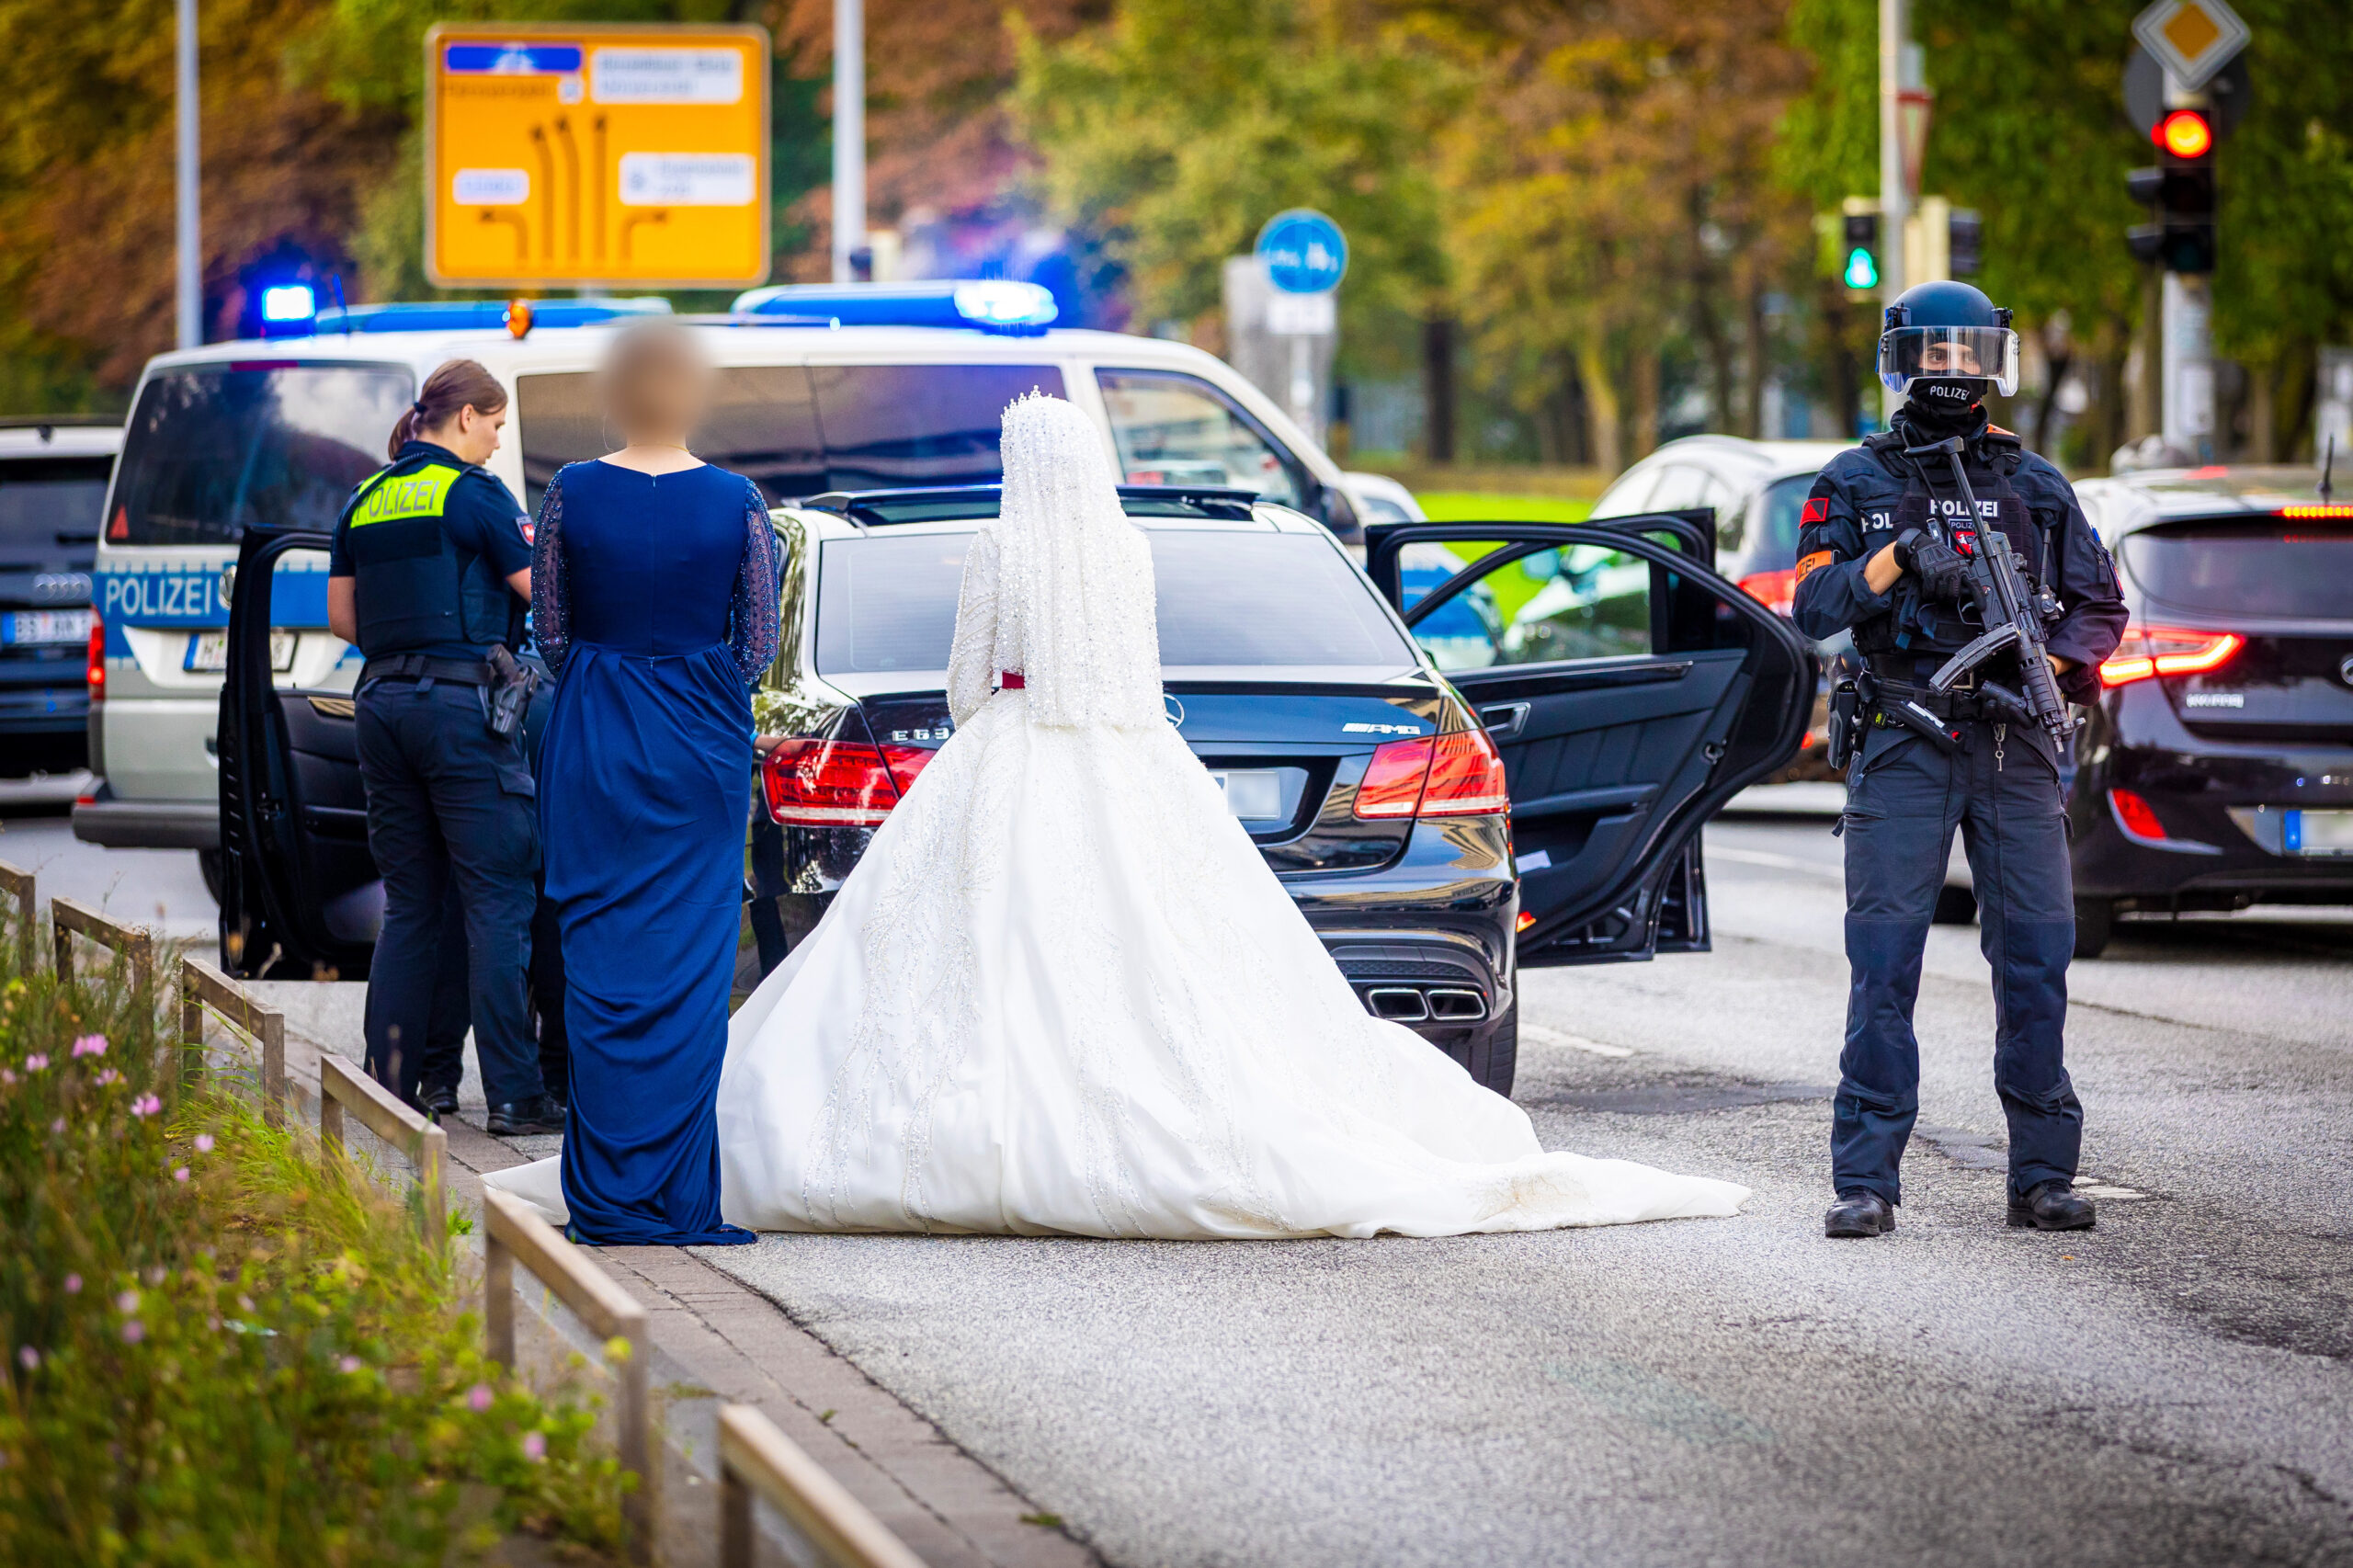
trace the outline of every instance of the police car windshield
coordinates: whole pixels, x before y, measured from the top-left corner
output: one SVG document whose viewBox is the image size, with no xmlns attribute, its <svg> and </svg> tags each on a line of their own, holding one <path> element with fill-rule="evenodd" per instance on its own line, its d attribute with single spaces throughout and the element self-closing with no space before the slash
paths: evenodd
<svg viewBox="0 0 2353 1568">
<path fill-rule="evenodd" d="M 0 461 L 0 572 L 89 568 L 112 460 L 102 457 Z"/>
<path fill-rule="evenodd" d="M 108 544 L 168 545 L 233 543 L 248 526 L 330 529 L 354 485 L 383 464 L 386 438 L 413 395 L 413 378 L 405 367 L 234 362 L 159 373 L 146 383 L 131 419 L 105 535 Z"/>
<path fill-rule="evenodd" d="M 1416 661 L 1365 579 L 1325 540 L 1312 535 L 1153 528 L 1147 535 L 1154 562 L 1161 662 L 1167 666 L 1355 666 L 1398 670 Z M 972 535 L 929 533 L 826 540 L 821 549 L 816 667 L 826 675 L 945 670 L 952 637 L 963 561 Z"/>
</svg>

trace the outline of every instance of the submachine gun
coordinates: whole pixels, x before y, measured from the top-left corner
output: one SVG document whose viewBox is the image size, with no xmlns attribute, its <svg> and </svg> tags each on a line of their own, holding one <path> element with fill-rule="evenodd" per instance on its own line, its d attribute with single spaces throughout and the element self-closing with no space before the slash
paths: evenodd
<svg viewBox="0 0 2353 1568">
<path fill-rule="evenodd" d="M 2060 607 L 2049 588 L 2031 590 L 2003 530 L 1984 519 L 1965 475 L 1961 436 L 1924 446 L 1906 449 L 1906 456 L 1920 461 L 1934 454 L 1944 454 L 1974 531 L 1975 550 L 1966 558 L 1969 587 L 1985 631 L 1955 653 L 1930 677 L 1930 689 L 1942 692 L 2005 650 L 2015 650 L 2024 694 L 1980 677 L 1979 693 L 2013 710 L 2020 722 L 2037 722 L 2058 742 L 2065 741 L 2078 725 L 2060 690 L 2046 653 L 2046 624 L 2060 618 Z"/>
</svg>

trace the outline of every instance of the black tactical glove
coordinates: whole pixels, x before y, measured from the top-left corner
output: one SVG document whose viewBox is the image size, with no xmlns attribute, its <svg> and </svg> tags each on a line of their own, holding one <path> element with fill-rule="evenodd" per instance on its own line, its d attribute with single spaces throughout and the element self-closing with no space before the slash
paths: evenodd
<svg viewBox="0 0 2353 1568">
<path fill-rule="evenodd" d="M 1895 562 L 1919 578 L 1925 597 L 1935 601 L 1958 602 L 1967 594 L 1968 562 L 1958 551 L 1921 528 L 1904 531 L 1893 545 Z"/>
</svg>

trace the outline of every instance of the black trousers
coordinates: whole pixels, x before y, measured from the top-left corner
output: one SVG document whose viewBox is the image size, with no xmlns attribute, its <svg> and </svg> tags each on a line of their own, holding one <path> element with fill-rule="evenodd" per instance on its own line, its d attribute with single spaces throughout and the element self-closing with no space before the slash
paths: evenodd
<svg viewBox="0 0 2353 1568">
<path fill-rule="evenodd" d="M 471 1025 L 469 1010 L 470 978 L 463 907 L 453 881 L 445 905 L 426 1050 L 421 1075 L 424 1085 L 457 1086 L 462 1079 L 464 1039 Z M 529 1008 L 538 1039 L 538 1062 L 542 1083 L 549 1092 L 567 1094 L 569 1052 L 563 1014 L 564 973 L 555 907 L 544 895 L 543 879 L 539 878 L 527 980 Z"/>
<path fill-rule="evenodd" d="M 2075 940 L 2071 870 L 2054 745 L 2040 731 L 1973 722 L 1962 726 L 1967 751 L 1949 757 L 1907 730 L 1872 728 L 1850 775 L 1843 829 L 1848 903 L 1845 934 L 1852 981 L 1831 1141 L 1834 1187 L 1840 1192 L 1861 1187 L 1900 1203 L 1899 1164 L 1918 1111 L 1919 1054 L 1912 1022 L 1925 944 L 1957 826 L 1962 835 L 1980 909 L 1982 949 L 1992 969 L 1995 1007 L 1993 1077 L 2007 1121 L 2011 1192 L 2019 1196 L 2050 1180 L 2072 1180 L 2078 1167 L 2083 1112 L 2063 1062 L 2067 974 Z"/>
<path fill-rule="evenodd" d="M 384 881 L 386 909 L 371 970 L 366 1017 L 369 1069 L 381 1084 L 413 1103 L 434 1035 L 449 1028 L 449 998 L 437 1009 L 444 926 L 454 890 L 465 931 L 467 1012 L 473 1028 L 488 1100 L 493 1104 L 529 1099 L 542 1092 L 524 996 L 538 858 L 533 783 L 516 743 L 488 733 L 479 687 L 445 682 L 380 679 L 367 684 L 357 699 L 357 748 L 368 795 L 369 846 Z"/>
</svg>

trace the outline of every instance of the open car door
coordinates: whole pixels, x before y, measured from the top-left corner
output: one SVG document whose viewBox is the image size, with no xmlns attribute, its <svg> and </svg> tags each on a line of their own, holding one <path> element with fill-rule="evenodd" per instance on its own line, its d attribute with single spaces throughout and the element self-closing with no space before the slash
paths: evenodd
<svg viewBox="0 0 2353 1568">
<path fill-rule="evenodd" d="M 1798 750 L 1811 715 L 1817 678 L 1813 648 L 1788 624 L 1711 569 L 1713 531 L 1688 515 L 1661 514 L 1577 525 L 1475 523 L 1417 524 L 1388 529 L 1373 547 L 1369 569 L 1425 653 L 1484 722 L 1506 763 L 1521 900 L 1518 963 L 1532 967 L 1638 959 L 1711 947 L 1699 828 L 1736 791 L 1783 766 Z"/>
<path fill-rule="evenodd" d="M 350 691 L 278 686 L 276 672 L 291 663 L 272 613 L 272 596 L 298 573 L 326 571 L 330 535 L 319 532 L 249 529 L 244 539 L 231 592 L 229 642 L 218 733 L 222 853 L 222 959 L 229 972 L 268 979 L 365 978 L 384 908 L 381 880 L 368 846 L 365 791 L 357 759 L 354 704 Z"/>
</svg>

